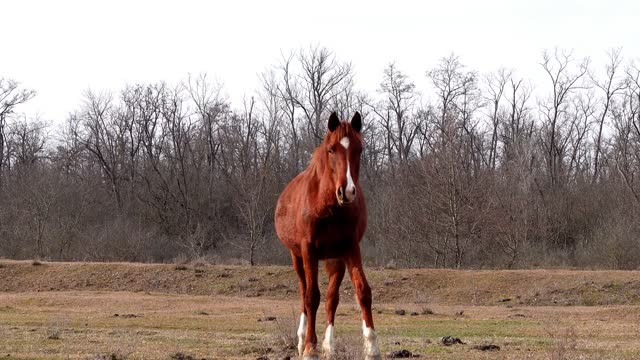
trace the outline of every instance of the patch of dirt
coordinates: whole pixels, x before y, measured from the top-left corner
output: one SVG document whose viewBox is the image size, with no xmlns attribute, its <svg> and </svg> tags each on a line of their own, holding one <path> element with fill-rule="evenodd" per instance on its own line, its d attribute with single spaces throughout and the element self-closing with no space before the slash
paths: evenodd
<svg viewBox="0 0 640 360">
<path fill-rule="evenodd" d="M 481 345 L 476 345 L 472 347 L 473 349 L 483 351 L 498 351 L 500 350 L 500 346 L 492 344 L 483 344 Z"/>
<path fill-rule="evenodd" d="M 261 322 L 275 321 L 278 319 L 274 316 L 265 316 L 267 317 L 260 318 L 256 321 Z"/>
<path fill-rule="evenodd" d="M 113 317 L 117 317 L 126 319 L 142 317 L 140 315 L 130 314 L 119 314 L 117 313 L 113 315 Z"/>
<path fill-rule="evenodd" d="M 387 358 L 395 359 L 398 358 L 413 358 L 420 357 L 420 355 L 416 354 L 414 354 L 411 352 L 405 349 L 401 350 L 398 350 L 390 352 L 387 356 Z"/>
</svg>

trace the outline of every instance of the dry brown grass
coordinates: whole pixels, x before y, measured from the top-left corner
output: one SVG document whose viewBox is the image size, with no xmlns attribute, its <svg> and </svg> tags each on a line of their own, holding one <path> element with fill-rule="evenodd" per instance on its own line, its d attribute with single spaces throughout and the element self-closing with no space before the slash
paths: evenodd
<svg viewBox="0 0 640 360">
<path fill-rule="evenodd" d="M 551 360 L 568 360 L 577 357 L 578 342 L 578 338 L 575 327 L 573 326 L 560 331 L 555 331 L 549 334 L 554 340 L 554 344 L 550 350 L 550 354 Z"/>
<path fill-rule="evenodd" d="M 46 293 L 0 293 L 0 347 L 15 357 L 45 359 L 81 359 L 112 354 L 129 359 L 168 359 L 171 354 L 182 353 L 198 359 L 254 359 L 264 355 L 274 359 L 295 354 L 294 319 L 291 309 L 297 309 L 297 301 L 120 292 L 52 292 Z M 492 353 L 491 358 L 518 359 L 575 359 L 633 359 L 640 356 L 640 338 L 637 324 L 640 319 L 640 308 L 633 306 L 593 307 L 543 307 L 465 306 L 463 317 L 457 316 L 461 306 L 439 305 L 433 307 L 435 315 L 397 316 L 392 312 L 399 304 L 381 304 L 383 312 L 375 316 L 382 349 L 386 352 L 404 349 L 435 359 L 485 359 L 488 354 L 472 349 L 473 345 L 488 343 L 499 345 L 502 350 Z M 358 358 L 361 348 L 359 311 L 353 306 L 346 304 L 339 308 L 336 323 L 338 354 L 340 359 Z M 443 347 L 437 340 L 446 334 L 459 337 L 468 344 Z M 56 340 L 45 339 L 58 318 L 66 318 L 66 323 L 60 327 L 60 338 Z M 258 322 L 266 313 L 274 316 L 279 320 Z M 138 314 L 134 317 L 113 316 L 117 314 Z M 320 325 L 318 331 L 321 337 L 324 329 Z M 323 324 L 322 311 L 318 323 Z"/>
<path fill-rule="evenodd" d="M 283 293 L 283 286 L 296 288 L 295 276 L 289 268 L 275 267 L 262 268 L 202 266 L 199 278 L 191 265 L 186 271 L 175 271 L 175 265 L 103 264 L 62 264 L 46 263 L 35 268 L 29 263 L 1 261 L 0 275 L 0 357 L 10 353 L 12 358 L 45 359 L 111 359 L 111 354 L 120 359 L 167 359 L 178 353 L 197 359 L 255 359 L 263 355 L 276 360 L 286 355 L 295 355 L 295 331 L 299 308 L 297 292 Z M 607 300 L 606 293 L 635 304 L 638 295 L 633 292 L 636 272 L 575 272 L 571 271 L 493 272 L 415 270 L 371 271 L 371 282 L 378 295 L 374 298 L 376 325 L 383 352 L 405 349 L 429 359 L 640 359 L 640 307 L 635 305 L 565 306 L 568 300 L 584 299 L 591 294 L 571 286 L 584 283 L 587 274 L 594 275 L 589 285 L 606 295 L 599 294 L 598 301 Z M 338 359 L 360 358 L 361 344 L 359 310 L 353 300 L 351 286 L 344 286 L 336 320 Z M 442 346 L 438 340 L 445 335 L 460 337 L 468 345 Z M 473 345 L 493 343 L 501 347 L 500 351 L 488 353 L 472 349 Z M 546 301 L 526 302 L 529 291 Z M 393 280 L 388 288 L 380 289 L 385 278 Z M 325 323 L 322 304 L 317 324 Z M 546 287 L 547 280 L 542 274 L 559 281 Z M 440 283 L 437 292 L 429 282 L 432 278 Z M 406 310 L 406 316 L 394 315 L 397 308 Z M 525 278 L 527 283 L 513 283 L 513 278 Z M 536 306 L 540 303 L 552 303 L 551 294 L 557 305 Z M 325 329 L 319 324 L 318 332 L 321 337 Z M 257 321 L 274 316 L 276 321 Z M 207 287 L 212 287 L 205 295 L 199 294 Z M 495 287 L 488 286 L 492 281 L 498 281 Z M 138 291 L 120 291 L 129 287 Z M 146 288 L 142 281 L 152 281 Z M 461 297 L 450 301 L 457 294 Z"/>
</svg>

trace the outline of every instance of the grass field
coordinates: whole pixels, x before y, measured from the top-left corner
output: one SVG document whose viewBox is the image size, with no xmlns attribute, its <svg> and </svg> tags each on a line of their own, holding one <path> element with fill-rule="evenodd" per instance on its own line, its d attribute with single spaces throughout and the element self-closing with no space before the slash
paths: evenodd
<svg viewBox="0 0 640 360">
<path fill-rule="evenodd" d="M 30 262 L 0 261 L 0 359 L 256 359 L 260 357 L 271 359 L 295 358 L 292 343 L 299 307 L 295 276 L 288 267 L 175 266 L 170 265 L 45 263 L 36 267 Z M 491 271 L 391 270 L 371 269 L 369 275 L 374 292 L 375 321 L 383 353 L 406 349 L 426 359 L 640 359 L 640 296 L 638 292 L 639 272 L 589 271 Z M 335 322 L 340 359 L 357 358 L 361 343 L 359 310 L 353 300 L 352 290 L 347 281 L 343 284 L 342 299 Z M 448 346 L 440 345 L 440 338 L 447 335 L 458 337 L 467 344 Z M 477 351 L 473 345 L 498 344 L 500 351 Z M 323 324 L 322 304 L 319 324 Z M 404 310 L 406 315 L 398 315 L 396 310 Z"/>
</svg>

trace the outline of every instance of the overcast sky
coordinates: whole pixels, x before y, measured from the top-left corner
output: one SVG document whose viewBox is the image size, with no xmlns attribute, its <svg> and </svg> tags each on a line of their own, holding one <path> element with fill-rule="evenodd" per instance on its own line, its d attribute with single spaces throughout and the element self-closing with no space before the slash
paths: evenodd
<svg viewBox="0 0 640 360">
<path fill-rule="evenodd" d="M 376 91 L 384 65 L 393 60 L 422 90 L 428 85 L 424 72 L 435 65 L 440 58 L 454 52 L 471 68 L 484 72 L 503 66 L 516 69 L 520 75 L 538 83 L 544 80 L 539 63 L 542 49 L 558 47 L 575 50 L 576 56 L 591 56 L 596 67 L 601 66 L 607 49 L 621 46 L 626 59 L 640 58 L 640 1 L 580 1 L 576 0 L 488 1 L 325 1 L 61 1 L 0 1 L 0 76 L 12 78 L 37 91 L 38 95 L 23 111 L 54 123 L 61 121 L 79 105 L 83 90 L 90 88 L 118 90 L 127 84 L 138 82 L 179 81 L 189 73 L 205 72 L 223 81 L 225 92 L 237 107 L 243 94 L 250 95 L 257 85 L 257 73 L 278 62 L 281 53 L 316 44 L 330 48 L 342 60 L 351 61 L 355 68 L 358 87 L 370 92 Z"/>
</svg>

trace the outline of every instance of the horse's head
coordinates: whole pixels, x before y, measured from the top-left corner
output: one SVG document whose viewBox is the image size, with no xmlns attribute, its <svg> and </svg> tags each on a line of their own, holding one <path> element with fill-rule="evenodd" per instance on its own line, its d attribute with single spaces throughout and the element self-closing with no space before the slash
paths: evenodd
<svg viewBox="0 0 640 360">
<path fill-rule="evenodd" d="M 361 116 L 357 111 L 350 122 L 341 122 L 334 111 L 330 116 L 328 122 L 328 132 L 321 146 L 325 152 L 327 168 L 332 183 L 335 187 L 335 194 L 339 205 L 346 205 L 354 202 L 356 198 L 359 178 L 360 156 L 363 149 L 363 144 L 360 132 L 362 127 Z"/>
</svg>

